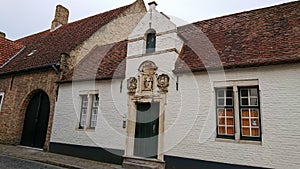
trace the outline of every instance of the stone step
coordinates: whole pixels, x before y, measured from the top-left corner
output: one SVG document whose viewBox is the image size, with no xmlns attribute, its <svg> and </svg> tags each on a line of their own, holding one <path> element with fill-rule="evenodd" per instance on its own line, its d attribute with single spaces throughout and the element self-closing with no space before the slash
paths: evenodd
<svg viewBox="0 0 300 169">
<path fill-rule="evenodd" d="M 127 162 L 123 162 L 123 168 L 126 169 L 159 169 L 159 167 L 157 166 L 155 166 L 143 163 L 134 162 L 126 161 Z"/>
</svg>

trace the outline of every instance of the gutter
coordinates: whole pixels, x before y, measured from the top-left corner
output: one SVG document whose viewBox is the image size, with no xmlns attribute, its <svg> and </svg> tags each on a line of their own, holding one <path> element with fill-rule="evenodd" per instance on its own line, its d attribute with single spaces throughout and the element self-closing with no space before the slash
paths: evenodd
<svg viewBox="0 0 300 169">
<path fill-rule="evenodd" d="M 37 67 L 36 67 L 25 69 L 14 71 L 2 73 L 0 73 L 0 75 L 5 75 L 14 74 L 26 72 L 31 71 L 42 69 L 50 68 L 54 69 L 52 67 L 53 64 L 49 65 L 48 65 Z"/>
</svg>

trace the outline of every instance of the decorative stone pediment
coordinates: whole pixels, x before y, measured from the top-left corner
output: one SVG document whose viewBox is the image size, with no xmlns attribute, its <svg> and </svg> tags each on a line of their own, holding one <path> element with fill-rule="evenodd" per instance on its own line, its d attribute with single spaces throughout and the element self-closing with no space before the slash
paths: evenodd
<svg viewBox="0 0 300 169">
<path fill-rule="evenodd" d="M 127 81 L 128 94 L 130 95 L 143 96 L 149 96 L 153 95 L 158 92 L 163 93 L 164 93 L 168 92 L 169 80 L 169 76 L 165 74 L 158 75 L 156 72 L 158 68 L 154 62 L 148 60 L 148 61 L 143 62 L 140 66 L 138 70 L 138 76 L 136 77 L 130 77 Z"/>
</svg>

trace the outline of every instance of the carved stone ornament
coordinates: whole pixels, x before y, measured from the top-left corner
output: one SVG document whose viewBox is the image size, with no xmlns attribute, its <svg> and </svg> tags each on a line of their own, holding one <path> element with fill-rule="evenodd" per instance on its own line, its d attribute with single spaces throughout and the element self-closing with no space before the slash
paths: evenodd
<svg viewBox="0 0 300 169">
<path fill-rule="evenodd" d="M 137 79 L 134 77 L 130 77 L 127 81 L 127 85 L 128 93 L 130 94 L 134 94 L 136 92 L 137 86 Z"/>
<path fill-rule="evenodd" d="M 165 93 L 168 92 L 169 80 L 169 76 L 165 74 L 162 74 L 158 76 L 157 81 L 157 86 L 160 90 L 161 91 Z"/>
<path fill-rule="evenodd" d="M 153 77 L 150 75 L 145 75 L 144 78 L 144 88 L 142 88 L 146 91 L 150 91 L 153 90 Z"/>
</svg>

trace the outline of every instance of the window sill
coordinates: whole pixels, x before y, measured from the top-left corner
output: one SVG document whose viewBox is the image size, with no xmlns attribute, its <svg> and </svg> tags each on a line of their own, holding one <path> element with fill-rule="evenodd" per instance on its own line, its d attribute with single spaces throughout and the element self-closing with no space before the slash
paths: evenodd
<svg viewBox="0 0 300 169">
<path fill-rule="evenodd" d="M 246 140 L 238 140 L 230 139 L 220 138 L 216 138 L 215 141 L 220 142 L 234 143 L 241 144 L 249 144 L 258 145 L 262 145 L 262 141 L 258 141 Z"/>
</svg>

